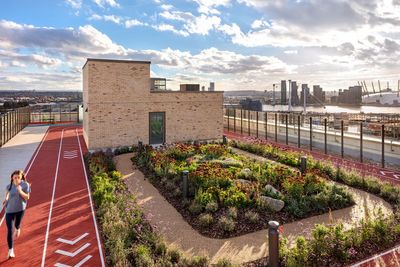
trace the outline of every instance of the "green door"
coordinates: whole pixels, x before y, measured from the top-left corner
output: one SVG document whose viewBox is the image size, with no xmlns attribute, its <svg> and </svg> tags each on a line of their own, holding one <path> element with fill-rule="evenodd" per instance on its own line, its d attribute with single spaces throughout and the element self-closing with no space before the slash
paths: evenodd
<svg viewBox="0 0 400 267">
<path fill-rule="evenodd" d="M 152 144 L 161 144 L 165 143 L 165 112 L 150 112 L 149 115 L 149 143 Z"/>
</svg>

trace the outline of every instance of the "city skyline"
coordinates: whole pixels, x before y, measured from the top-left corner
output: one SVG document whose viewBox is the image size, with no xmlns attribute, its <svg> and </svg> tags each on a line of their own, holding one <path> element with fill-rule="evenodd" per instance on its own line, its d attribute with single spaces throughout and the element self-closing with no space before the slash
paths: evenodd
<svg viewBox="0 0 400 267">
<path fill-rule="evenodd" d="M 81 70 L 86 58 L 102 58 L 148 60 L 152 61 L 151 76 L 168 78 L 167 87 L 177 89 L 181 83 L 199 83 L 204 86 L 214 81 L 216 90 L 271 90 L 273 83 L 277 84 L 282 80 L 295 80 L 300 84 L 318 84 L 328 92 L 355 85 L 359 81 L 366 80 L 368 85 L 380 79 L 385 85 L 388 80 L 392 89 L 397 90 L 400 68 L 398 62 L 400 58 L 400 1 L 342 1 L 336 0 L 322 1 L 284 1 L 228 0 L 215 1 L 203 0 L 172 1 L 156 0 L 149 1 L 97 0 L 66 0 L 62 1 L 21 1 L 4 3 L 0 12 L 0 89 L 43 90 L 81 90 Z"/>
</svg>

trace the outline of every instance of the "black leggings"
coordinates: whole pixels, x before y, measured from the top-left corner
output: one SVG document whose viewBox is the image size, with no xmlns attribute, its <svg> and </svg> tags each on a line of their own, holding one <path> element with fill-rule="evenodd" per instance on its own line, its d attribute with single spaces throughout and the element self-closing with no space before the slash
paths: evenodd
<svg viewBox="0 0 400 267">
<path fill-rule="evenodd" d="M 13 213 L 6 213 L 6 217 L 7 233 L 7 240 L 9 249 L 12 249 L 13 247 L 13 234 L 14 230 L 13 225 L 15 219 L 15 228 L 18 230 L 20 227 L 21 222 L 24 214 L 24 210 L 19 212 Z"/>
</svg>

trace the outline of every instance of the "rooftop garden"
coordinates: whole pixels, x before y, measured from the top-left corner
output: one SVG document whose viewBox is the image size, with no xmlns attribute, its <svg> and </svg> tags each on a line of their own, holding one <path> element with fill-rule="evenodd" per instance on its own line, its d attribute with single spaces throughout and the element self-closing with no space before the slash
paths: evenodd
<svg viewBox="0 0 400 267">
<path fill-rule="evenodd" d="M 350 193 L 344 188 L 327 179 L 316 169 L 303 174 L 295 168 L 284 164 L 297 162 L 296 155 L 285 153 L 285 160 L 280 163 L 273 161 L 260 161 L 250 157 L 235 153 L 230 147 L 220 144 L 204 144 L 200 145 L 186 144 L 178 144 L 155 149 L 149 146 L 145 147 L 137 153 L 133 160 L 165 197 L 182 215 L 194 228 L 204 235 L 217 238 L 234 236 L 267 228 L 268 221 L 277 219 L 281 224 L 351 206 L 355 203 Z M 182 173 L 185 169 L 189 171 L 189 192 L 187 199 L 183 197 L 182 186 Z"/>
</svg>

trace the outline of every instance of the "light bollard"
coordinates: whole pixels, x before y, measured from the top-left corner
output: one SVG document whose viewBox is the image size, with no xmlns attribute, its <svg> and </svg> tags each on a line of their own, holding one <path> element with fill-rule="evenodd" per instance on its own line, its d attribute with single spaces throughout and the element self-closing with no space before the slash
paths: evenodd
<svg viewBox="0 0 400 267">
<path fill-rule="evenodd" d="M 227 145 L 228 141 L 227 143 L 227 139 L 226 135 L 223 135 L 223 144 L 226 145 Z"/>
<path fill-rule="evenodd" d="M 143 149 L 143 142 L 142 141 L 138 141 L 138 149 L 139 153 L 141 153 Z"/>
<path fill-rule="evenodd" d="M 184 170 L 183 172 L 182 170 L 182 183 L 183 187 L 182 190 L 182 194 L 184 199 L 187 199 L 188 195 L 188 176 L 189 172 L 188 170 Z"/>
<path fill-rule="evenodd" d="M 305 156 L 301 156 L 300 161 L 300 170 L 302 174 L 305 174 L 307 169 L 307 157 Z"/>
<path fill-rule="evenodd" d="M 275 221 L 269 221 L 268 226 L 269 224 L 268 235 L 269 248 L 268 265 L 270 267 L 279 267 L 279 233 L 278 229 L 279 227 L 279 223 Z"/>
</svg>

